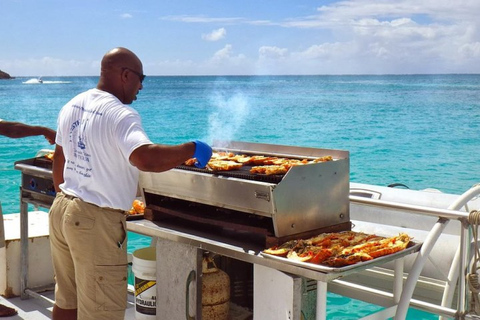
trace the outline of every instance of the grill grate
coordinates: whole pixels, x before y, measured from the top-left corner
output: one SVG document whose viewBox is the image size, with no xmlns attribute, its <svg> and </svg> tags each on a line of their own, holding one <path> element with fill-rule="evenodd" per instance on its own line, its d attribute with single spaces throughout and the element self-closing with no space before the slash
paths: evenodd
<svg viewBox="0 0 480 320">
<path fill-rule="evenodd" d="M 205 173 L 220 176 L 238 178 L 240 179 L 257 181 L 269 183 L 279 184 L 283 179 L 284 175 L 274 175 L 258 174 L 254 174 L 250 173 L 250 169 L 254 166 L 243 165 L 240 169 L 236 170 L 226 171 L 212 171 L 208 169 L 203 169 L 185 165 L 181 165 L 176 167 L 178 169 L 197 172 Z"/>
</svg>

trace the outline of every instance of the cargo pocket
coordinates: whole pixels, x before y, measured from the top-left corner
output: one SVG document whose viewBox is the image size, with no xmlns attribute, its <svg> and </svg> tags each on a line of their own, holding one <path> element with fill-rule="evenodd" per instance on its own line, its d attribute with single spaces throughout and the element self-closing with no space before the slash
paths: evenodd
<svg viewBox="0 0 480 320">
<path fill-rule="evenodd" d="M 65 224 L 74 230 L 82 231 L 85 230 L 90 230 L 94 227 L 95 223 L 95 219 L 77 214 L 78 215 L 67 214 L 65 217 Z"/>
<path fill-rule="evenodd" d="M 116 266 L 95 266 L 95 282 L 96 310 L 113 311 L 125 310 L 127 306 L 127 269 L 125 265 L 120 265 Z"/>
</svg>

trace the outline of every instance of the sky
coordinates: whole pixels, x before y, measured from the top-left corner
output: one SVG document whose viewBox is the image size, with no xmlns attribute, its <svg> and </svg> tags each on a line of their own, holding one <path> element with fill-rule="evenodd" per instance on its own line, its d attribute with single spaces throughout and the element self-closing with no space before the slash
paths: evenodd
<svg viewBox="0 0 480 320">
<path fill-rule="evenodd" d="M 128 48 L 137 54 L 143 63 L 144 73 L 148 75 L 269 75 L 340 74 L 427 74 L 450 73 L 480 73 L 480 0 L 349 0 L 342 1 L 272 0 L 140 0 L 136 1 L 114 0 L 0 0 L 0 69 L 14 76 L 98 76 L 102 56 L 112 48 L 120 46 Z"/>
</svg>

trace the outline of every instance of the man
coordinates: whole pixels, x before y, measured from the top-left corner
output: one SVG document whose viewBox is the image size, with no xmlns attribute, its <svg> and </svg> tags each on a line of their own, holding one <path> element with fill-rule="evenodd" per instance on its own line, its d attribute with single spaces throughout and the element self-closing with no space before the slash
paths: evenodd
<svg viewBox="0 0 480 320">
<path fill-rule="evenodd" d="M 3 121 L 5 120 L 0 119 L 0 135 L 6 136 L 10 138 L 22 138 L 26 137 L 33 136 L 43 135 L 47 140 L 50 144 L 54 144 L 56 132 L 49 128 L 41 126 L 33 126 L 17 122 Z M 16 315 L 18 312 L 14 309 L 0 304 L 0 317 L 8 317 Z M 4 230 L 3 215 L 0 204 L 0 248 L 5 247 L 5 239 Z"/>
<path fill-rule="evenodd" d="M 53 169 L 54 183 L 57 190 L 57 196 L 50 210 L 50 237 L 53 263 L 56 280 L 55 301 L 52 318 L 56 320 L 85 319 L 95 319 L 124 320 L 127 294 L 126 211 L 130 208 L 136 195 L 139 171 L 161 172 L 172 168 L 193 157 L 197 159 L 197 166 L 204 167 L 213 153 L 208 144 L 198 141 L 172 146 L 153 144 L 143 130 L 139 114 L 129 106 L 143 87 L 142 82 L 145 78 L 141 61 L 134 53 L 125 48 L 116 48 L 105 54 L 101 62 L 101 74 L 97 87 L 80 94 L 65 105 L 59 114 Z"/>
</svg>

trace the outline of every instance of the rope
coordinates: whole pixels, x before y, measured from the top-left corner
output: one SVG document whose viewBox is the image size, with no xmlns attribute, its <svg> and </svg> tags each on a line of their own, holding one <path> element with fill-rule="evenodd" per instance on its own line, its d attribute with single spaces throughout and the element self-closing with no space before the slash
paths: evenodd
<svg viewBox="0 0 480 320">
<path fill-rule="evenodd" d="M 471 270 L 467 276 L 467 280 L 469 288 L 471 292 L 470 311 L 475 313 L 476 315 L 480 315 L 480 278 L 477 272 L 478 268 L 476 263 L 480 263 L 480 250 L 478 242 L 478 230 L 480 222 L 480 211 L 474 210 L 470 212 L 468 220 L 472 228 L 472 232 L 474 248 L 474 258 Z"/>
</svg>

